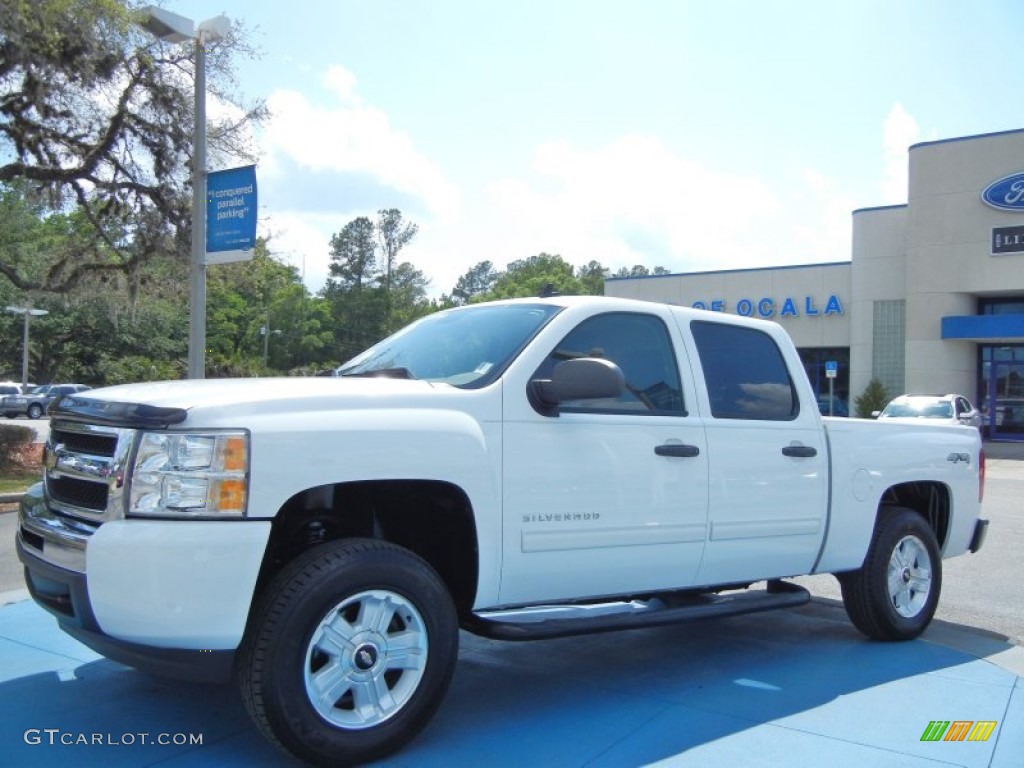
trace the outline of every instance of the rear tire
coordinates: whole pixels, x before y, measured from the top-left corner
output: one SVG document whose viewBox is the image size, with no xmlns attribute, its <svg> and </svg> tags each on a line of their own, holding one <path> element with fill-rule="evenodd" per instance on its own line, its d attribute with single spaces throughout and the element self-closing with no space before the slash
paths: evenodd
<svg viewBox="0 0 1024 768">
<path fill-rule="evenodd" d="M 246 708 L 266 737 L 300 759 L 318 765 L 347 765 L 372 761 L 400 748 L 423 729 L 439 706 L 451 680 L 458 651 L 457 615 L 447 588 L 430 565 L 408 550 L 377 540 L 346 539 L 317 546 L 284 569 L 269 586 L 253 616 L 240 654 L 239 681 Z"/>
<path fill-rule="evenodd" d="M 942 571 L 941 557 L 933 531 L 921 515 L 911 509 L 892 506 L 881 510 L 866 559 L 860 570 L 838 575 L 845 609 L 851 621 L 862 632 L 875 640 L 902 641 L 916 638 L 928 627 L 935 613 L 941 589 Z"/>
</svg>

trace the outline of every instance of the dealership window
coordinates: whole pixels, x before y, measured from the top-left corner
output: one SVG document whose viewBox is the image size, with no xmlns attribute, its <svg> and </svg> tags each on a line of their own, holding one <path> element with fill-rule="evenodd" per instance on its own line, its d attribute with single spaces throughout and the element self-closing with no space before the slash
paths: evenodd
<svg viewBox="0 0 1024 768">
<path fill-rule="evenodd" d="M 1009 299 L 981 299 L 978 306 L 979 314 L 984 315 L 1024 314 L 1024 299 L 1016 298 Z"/>
<path fill-rule="evenodd" d="M 1024 440 L 1024 344 L 1002 344 L 997 345 L 979 345 L 979 372 L 977 405 L 982 413 L 982 431 L 989 439 Z"/>
<path fill-rule="evenodd" d="M 850 352 L 848 347 L 830 347 L 828 348 L 800 348 L 798 351 L 805 370 L 817 397 L 819 409 L 823 415 L 846 416 L 850 415 L 849 373 L 850 369 Z M 837 375 L 832 381 L 832 402 L 829 401 L 829 381 L 826 371 L 827 362 L 837 362 Z"/>
<path fill-rule="evenodd" d="M 981 410 L 983 419 L 982 432 L 991 439 L 1024 441 L 1024 344 L 978 344 L 979 359 L 976 406 Z M 978 315 L 1024 315 L 1024 298 L 1016 296 L 1001 298 L 983 298 L 978 301 Z"/>
</svg>

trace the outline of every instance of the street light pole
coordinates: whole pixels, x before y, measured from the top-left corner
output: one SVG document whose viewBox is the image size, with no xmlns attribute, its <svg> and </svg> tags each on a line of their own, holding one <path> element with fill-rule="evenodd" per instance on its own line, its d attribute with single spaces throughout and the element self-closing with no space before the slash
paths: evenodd
<svg viewBox="0 0 1024 768">
<path fill-rule="evenodd" d="M 7 306 L 6 311 L 16 314 L 22 314 L 24 317 L 23 340 L 22 383 L 23 392 L 28 382 L 29 356 L 29 332 L 30 318 L 33 316 L 43 316 L 48 314 L 48 311 L 29 307 L 23 307 Z"/>
<path fill-rule="evenodd" d="M 206 315 L 206 279 L 205 248 L 206 220 L 206 116 L 205 54 L 203 35 L 201 28 L 195 39 L 195 117 L 193 137 L 193 217 L 191 238 L 190 311 L 188 357 L 188 379 L 205 379 Z"/>
<path fill-rule="evenodd" d="M 268 313 L 266 325 L 261 326 L 260 333 L 263 337 L 263 359 L 264 367 L 266 367 L 268 363 L 269 345 L 269 339 L 271 334 L 279 335 L 283 332 L 279 329 L 270 330 L 269 321 L 269 313 Z"/>
<path fill-rule="evenodd" d="M 224 15 L 209 19 L 196 26 L 193 20 L 153 5 L 141 9 L 138 24 L 157 38 L 174 43 L 193 40 L 195 52 L 195 76 L 192 187 L 193 191 L 190 261 L 190 310 L 188 360 L 188 377 L 198 379 L 205 378 L 206 314 L 206 84 L 205 44 L 226 37 L 231 23 Z"/>
</svg>

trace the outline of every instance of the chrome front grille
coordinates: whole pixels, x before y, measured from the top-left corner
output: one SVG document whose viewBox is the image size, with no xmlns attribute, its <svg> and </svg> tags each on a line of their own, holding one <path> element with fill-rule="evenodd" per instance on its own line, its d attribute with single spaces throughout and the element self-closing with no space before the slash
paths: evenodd
<svg viewBox="0 0 1024 768">
<path fill-rule="evenodd" d="M 134 440 L 135 430 L 84 424 L 74 422 L 53 420 L 46 448 L 44 481 L 49 505 L 56 512 L 96 524 L 123 517 L 123 504 L 126 466 Z"/>
<path fill-rule="evenodd" d="M 109 495 L 109 490 L 107 484 L 86 480 L 59 476 L 47 478 L 47 488 L 52 501 L 81 508 L 96 512 L 102 512 L 106 509 Z"/>
<path fill-rule="evenodd" d="M 58 430 L 60 442 L 64 445 L 67 450 L 82 454 L 106 457 L 113 457 L 116 452 L 118 436 L 114 435 L 71 431 L 65 427 Z"/>
</svg>

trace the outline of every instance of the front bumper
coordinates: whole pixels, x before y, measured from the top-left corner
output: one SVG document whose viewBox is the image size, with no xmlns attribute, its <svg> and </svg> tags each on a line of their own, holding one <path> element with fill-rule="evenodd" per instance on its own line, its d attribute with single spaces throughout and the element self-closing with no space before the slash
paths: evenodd
<svg viewBox="0 0 1024 768">
<path fill-rule="evenodd" d="M 57 618 L 61 628 L 89 647 L 115 661 L 182 679 L 223 680 L 229 679 L 235 651 L 241 642 L 270 530 L 270 521 L 115 520 L 90 531 L 47 509 L 40 490 L 35 488 L 22 500 L 16 546 L 33 599 Z"/>
<path fill-rule="evenodd" d="M 191 649 L 158 648 L 117 639 L 102 633 L 90 606 L 85 574 L 52 565 L 41 559 L 26 545 L 19 532 L 16 542 L 18 556 L 25 567 L 25 577 L 30 594 L 37 603 L 55 616 L 61 629 L 89 648 L 114 661 L 155 674 L 183 680 L 223 683 L 231 680 L 234 664 L 235 650 L 225 650 L 201 652 Z"/>
</svg>

